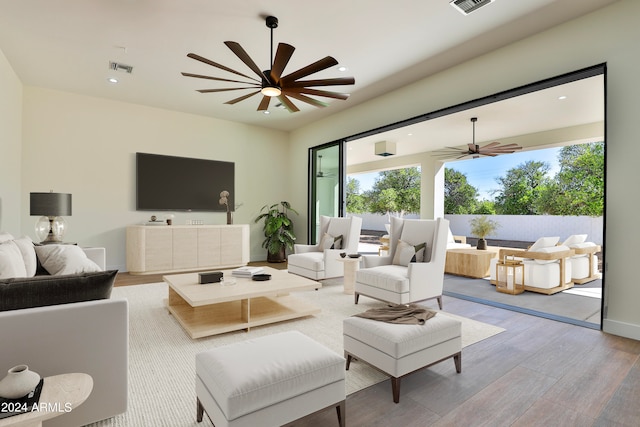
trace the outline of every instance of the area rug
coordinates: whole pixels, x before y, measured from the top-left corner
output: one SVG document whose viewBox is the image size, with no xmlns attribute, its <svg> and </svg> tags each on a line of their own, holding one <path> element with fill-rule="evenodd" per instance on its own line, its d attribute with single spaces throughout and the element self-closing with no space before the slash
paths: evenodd
<svg viewBox="0 0 640 427">
<path fill-rule="evenodd" d="M 129 364 L 129 407 L 127 413 L 90 425 L 95 427 L 110 426 L 192 426 L 195 422 L 195 356 L 198 352 L 247 339 L 295 329 L 307 335 L 341 355 L 343 354 L 342 319 L 370 308 L 382 306 L 380 302 L 362 297 L 358 305 L 353 304 L 353 296 L 344 294 L 341 281 L 325 281 L 325 286 L 317 291 L 297 292 L 294 296 L 321 307 L 321 312 L 315 316 L 254 328 L 247 332 L 241 331 L 195 340 L 191 339 L 167 310 L 164 304 L 168 292 L 166 283 L 157 283 L 113 288 L 112 298 L 125 298 L 129 300 L 130 323 Z M 385 375 L 364 364 L 353 364 L 346 375 L 346 390 L 349 394 L 387 379 Z M 462 320 L 462 345 L 466 347 L 503 331 L 505 329 L 442 312 L 440 313 Z M 203 426 L 210 425 L 206 417 Z"/>
</svg>

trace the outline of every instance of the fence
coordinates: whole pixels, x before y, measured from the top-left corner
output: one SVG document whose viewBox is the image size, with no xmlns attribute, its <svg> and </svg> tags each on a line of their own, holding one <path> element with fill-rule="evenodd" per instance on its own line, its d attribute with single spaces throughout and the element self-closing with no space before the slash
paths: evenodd
<svg viewBox="0 0 640 427">
<path fill-rule="evenodd" d="M 575 216 L 529 215 L 490 215 L 489 217 L 497 222 L 500 226 L 495 234 L 487 237 L 488 241 L 492 239 L 532 242 L 543 236 L 559 236 L 561 241 L 573 234 L 587 234 L 587 241 L 593 242 L 599 245 L 603 245 L 603 217 Z M 472 237 L 470 230 L 470 220 L 478 215 L 444 215 L 450 222 L 450 227 L 454 235 L 461 235 Z M 362 230 L 370 230 L 385 231 L 384 224 L 389 222 L 388 215 L 368 214 L 356 214 L 363 219 Z M 419 218 L 419 215 L 406 215 L 405 218 Z"/>
</svg>

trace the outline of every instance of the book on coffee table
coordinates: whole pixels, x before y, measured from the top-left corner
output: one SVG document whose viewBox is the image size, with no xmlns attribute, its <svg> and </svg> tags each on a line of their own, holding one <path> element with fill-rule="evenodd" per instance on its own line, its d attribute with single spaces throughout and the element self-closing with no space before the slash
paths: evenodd
<svg viewBox="0 0 640 427">
<path fill-rule="evenodd" d="M 41 379 L 34 390 L 22 398 L 14 399 L 4 398 L 0 397 L 0 419 L 32 411 L 37 408 L 42 390 L 44 380 Z"/>
<path fill-rule="evenodd" d="M 256 274 L 260 274 L 264 272 L 264 269 L 261 267 L 254 267 L 244 266 L 246 267 L 242 267 L 232 270 L 232 274 L 233 276 L 242 277 L 251 277 Z"/>
</svg>

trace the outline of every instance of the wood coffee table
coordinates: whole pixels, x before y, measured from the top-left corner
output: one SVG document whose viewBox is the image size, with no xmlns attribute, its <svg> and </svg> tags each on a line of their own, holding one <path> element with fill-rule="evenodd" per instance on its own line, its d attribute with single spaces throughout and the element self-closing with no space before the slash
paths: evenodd
<svg viewBox="0 0 640 427">
<path fill-rule="evenodd" d="M 320 312 L 319 308 L 288 295 L 289 291 L 312 290 L 323 287 L 319 282 L 268 267 L 264 267 L 264 274 L 271 274 L 271 281 L 255 281 L 251 279 L 232 276 L 232 270 L 222 270 L 225 278 L 236 278 L 236 285 L 224 286 L 219 283 L 198 284 L 198 273 L 179 274 L 163 276 L 163 280 L 168 284 L 168 310 L 175 317 L 192 339 L 239 330 L 249 330 L 253 327 L 312 315 Z"/>
<path fill-rule="evenodd" d="M 451 249 L 447 250 L 445 266 L 445 273 L 474 278 L 484 278 L 490 276 L 490 265 L 491 259 L 497 257 L 500 247 L 494 247 L 490 246 L 485 250 L 478 250 L 475 248 Z"/>
</svg>

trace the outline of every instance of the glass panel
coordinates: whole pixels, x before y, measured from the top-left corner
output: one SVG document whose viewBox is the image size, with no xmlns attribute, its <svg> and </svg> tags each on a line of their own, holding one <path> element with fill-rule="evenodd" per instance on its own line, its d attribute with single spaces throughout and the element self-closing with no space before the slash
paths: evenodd
<svg viewBox="0 0 640 427">
<path fill-rule="evenodd" d="M 312 148 L 310 153 L 311 171 L 310 179 L 311 187 L 309 205 L 310 219 L 309 230 L 309 243 L 314 244 L 318 242 L 319 226 L 319 219 L 321 215 L 335 217 L 342 216 L 343 212 L 343 170 L 342 141 L 328 145 Z"/>
</svg>

